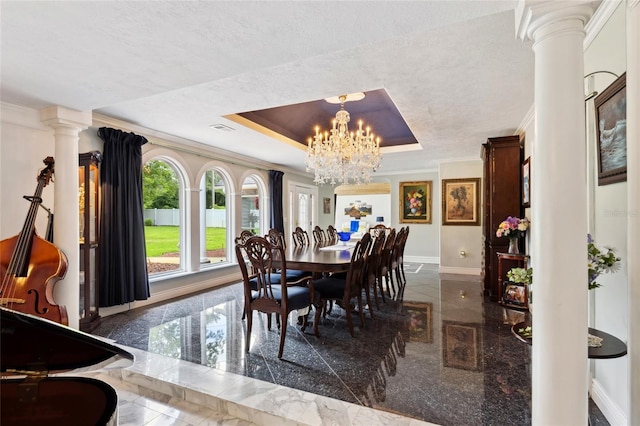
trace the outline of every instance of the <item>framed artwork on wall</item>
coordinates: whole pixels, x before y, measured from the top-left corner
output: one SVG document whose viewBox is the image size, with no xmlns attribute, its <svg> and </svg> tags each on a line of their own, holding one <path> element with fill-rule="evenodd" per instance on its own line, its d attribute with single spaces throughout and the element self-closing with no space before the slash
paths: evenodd
<svg viewBox="0 0 640 426">
<path fill-rule="evenodd" d="M 626 72 L 618 78 L 600 94 L 595 98 L 594 102 L 596 117 L 596 129 L 598 164 L 598 186 L 627 181 L 626 118 Z"/>
<path fill-rule="evenodd" d="M 432 181 L 423 181 L 419 182 L 400 182 L 399 193 L 400 198 L 399 203 L 400 223 L 420 223 L 427 224 L 432 223 Z"/>
<path fill-rule="evenodd" d="M 323 198 L 323 213 L 326 214 L 330 214 L 331 212 L 331 199 L 327 197 Z"/>
<path fill-rule="evenodd" d="M 460 178 L 456 179 L 442 179 L 442 225 L 467 225 L 476 226 L 480 225 L 480 178 Z"/>
<path fill-rule="evenodd" d="M 531 175 L 530 156 L 522 163 L 522 205 L 526 208 L 530 207 L 530 201 L 531 193 L 530 189 L 531 181 Z"/>
</svg>

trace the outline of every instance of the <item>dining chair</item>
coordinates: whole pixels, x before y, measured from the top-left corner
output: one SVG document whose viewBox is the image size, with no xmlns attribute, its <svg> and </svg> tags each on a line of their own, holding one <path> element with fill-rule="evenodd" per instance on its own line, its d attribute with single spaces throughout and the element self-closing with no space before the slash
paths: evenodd
<svg viewBox="0 0 640 426">
<path fill-rule="evenodd" d="M 297 247 L 310 245 L 310 241 L 308 233 L 300 227 L 298 225 L 298 228 L 297 226 L 292 234 L 294 245 Z"/>
<path fill-rule="evenodd" d="M 386 239 L 386 234 L 383 232 L 376 236 L 373 240 L 366 264 L 365 284 L 364 286 L 367 303 L 370 308 L 370 314 L 373 319 L 374 317 L 373 310 L 371 309 L 370 290 L 373 290 L 373 296 L 376 305 L 376 309 L 380 310 L 378 298 L 378 287 L 380 288 L 380 292 L 383 292 L 382 286 L 379 283 L 378 276 L 378 272 Z"/>
<path fill-rule="evenodd" d="M 362 302 L 362 296 L 363 282 L 365 275 L 365 264 L 371 243 L 371 236 L 367 233 L 358 241 L 354 247 L 348 272 L 346 278 L 339 278 L 332 275 L 314 281 L 313 285 L 316 293 L 316 309 L 314 323 L 314 334 L 319 337 L 318 325 L 323 311 L 320 307 L 326 306 L 328 301 L 334 301 L 346 311 L 346 316 L 350 335 L 354 338 L 354 333 L 352 315 L 353 308 L 352 303 L 352 299 L 356 299 L 357 308 L 360 319 L 361 327 L 364 327 L 364 318 Z"/>
<path fill-rule="evenodd" d="M 386 237 L 384 247 L 383 246 L 380 262 L 378 268 L 377 275 L 378 285 L 380 289 L 383 302 L 386 303 L 383 279 L 386 284 L 388 294 L 391 298 L 391 292 L 389 276 L 389 266 L 391 262 L 391 258 L 396 236 L 396 232 L 395 228 L 391 228 L 388 235 Z"/>
<path fill-rule="evenodd" d="M 404 285 L 407 282 L 404 269 L 404 252 L 406 244 L 409 234 L 409 226 L 407 225 L 405 229 L 406 229 L 400 249 L 399 254 L 399 266 L 402 273 L 403 281 L 404 279 Z"/>
<path fill-rule="evenodd" d="M 272 245 L 265 237 L 254 236 L 247 239 L 245 243 L 236 245 L 236 253 L 244 281 L 245 304 L 244 308 L 247 320 L 246 351 L 249 352 L 253 315 L 253 310 L 268 314 L 267 327 L 271 330 L 271 314 L 275 312 L 280 335 L 280 341 L 278 353 L 278 359 L 282 358 L 289 314 L 293 311 L 311 306 L 314 301 L 314 286 L 311 278 L 307 277 L 295 282 L 286 282 L 286 263 L 284 247 Z M 281 271 L 279 284 L 274 284 L 271 276 L 274 265 L 274 259 L 278 259 Z M 252 290 L 249 283 L 254 277 L 258 284 L 257 290 Z M 302 324 L 302 331 L 304 331 L 307 325 L 306 315 Z"/>
<path fill-rule="evenodd" d="M 388 276 L 391 288 L 394 296 L 400 296 L 404 283 L 401 274 L 401 254 L 404 240 L 406 237 L 406 228 L 402 227 L 397 234 L 392 248 L 388 266 Z M 394 275 L 395 277 L 395 283 L 394 280 Z M 396 288 L 396 283 L 397 285 L 397 291 Z"/>
<path fill-rule="evenodd" d="M 327 240 L 327 236 L 325 232 L 320 226 L 316 225 L 313 230 L 312 233 L 314 240 L 315 244 L 323 243 Z"/>
</svg>

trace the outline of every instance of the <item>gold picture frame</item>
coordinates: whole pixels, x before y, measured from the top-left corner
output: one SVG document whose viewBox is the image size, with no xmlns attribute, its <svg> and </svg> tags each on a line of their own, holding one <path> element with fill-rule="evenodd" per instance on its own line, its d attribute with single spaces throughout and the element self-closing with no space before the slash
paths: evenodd
<svg viewBox="0 0 640 426">
<path fill-rule="evenodd" d="M 459 178 L 457 179 L 442 179 L 442 225 L 455 225 L 480 226 L 480 178 Z"/>
<path fill-rule="evenodd" d="M 399 187 L 399 209 L 400 223 L 417 223 L 428 224 L 432 223 L 432 181 L 419 181 L 417 182 L 400 182 Z"/>
</svg>

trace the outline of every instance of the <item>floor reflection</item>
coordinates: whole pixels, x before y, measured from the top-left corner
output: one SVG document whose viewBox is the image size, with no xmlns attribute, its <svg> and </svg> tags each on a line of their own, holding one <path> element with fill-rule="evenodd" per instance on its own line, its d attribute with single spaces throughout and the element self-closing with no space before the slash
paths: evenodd
<svg viewBox="0 0 640 426">
<path fill-rule="evenodd" d="M 94 333 L 113 339 L 122 344 L 274 383 L 445 425 L 530 424 L 530 348 L 515 339 L 510 332 L 510 326 L 522 313 L 506 310 L 493 303 L 484 303 L 480 277 L 440 276 L 435 265 L 406 264 L 407 284 L 402 294 L 382 304 L 373 321 L 367 314 L 365 328 L 356 327 L 356 338 L 349 337 L 343 309 L 336 307 L 320 324 L 321 339 L 300 331 L 295 314 L 290 315 L 283 360 L 277 360 L 279 336 L 275 327 L 269 332 L 264 315 L 255 314 L 249 354 L 244 351 L 246 324 L 241 318 L 242 286 L 237 284 L 162 305 L 107 317 Z"/>
</svg>

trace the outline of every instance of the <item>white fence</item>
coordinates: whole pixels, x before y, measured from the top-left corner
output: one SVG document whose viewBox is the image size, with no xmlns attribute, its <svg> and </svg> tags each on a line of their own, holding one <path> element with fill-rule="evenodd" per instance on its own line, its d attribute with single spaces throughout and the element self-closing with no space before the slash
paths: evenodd
<svg viewBox="0 0 640 426">
<path fill-rule="evenodd" d="M 180 226 L 180 209 L 144 209 L 144 220 L 151 219 L 153 225 L 160 226 Z M 217 227 L 226 228 L 226 209 L 206 209 L 206 223 L 208 227 Z"/>
</svg>

